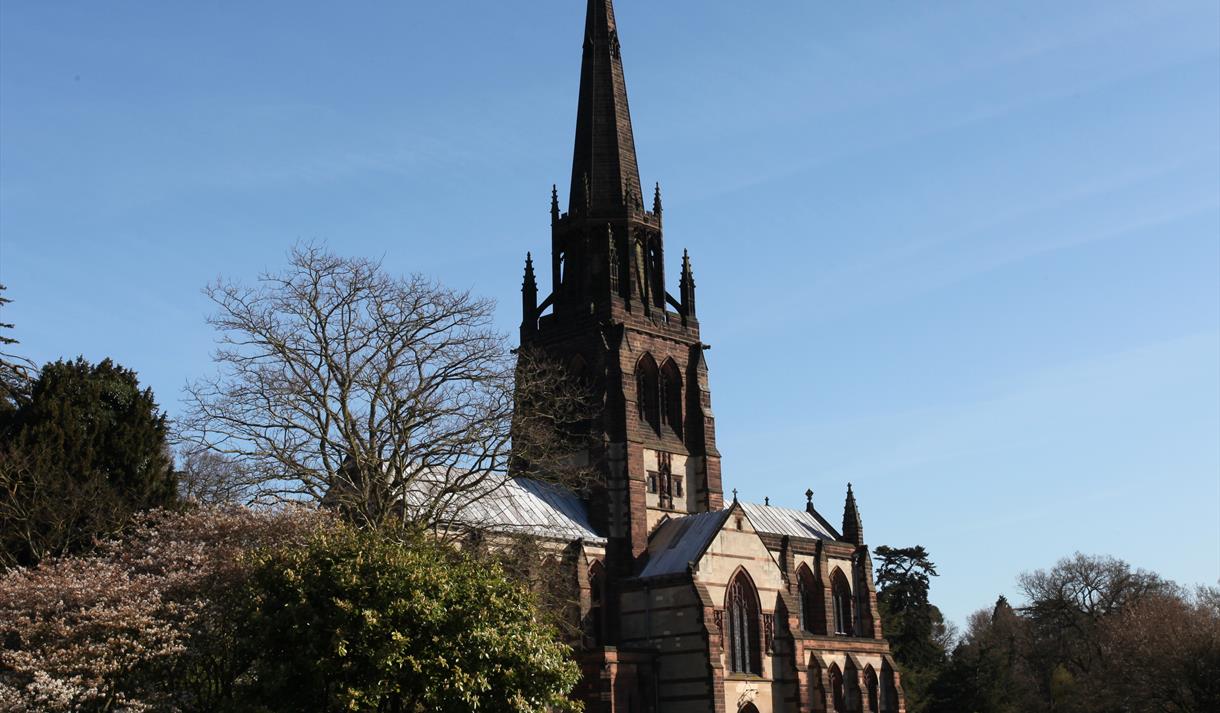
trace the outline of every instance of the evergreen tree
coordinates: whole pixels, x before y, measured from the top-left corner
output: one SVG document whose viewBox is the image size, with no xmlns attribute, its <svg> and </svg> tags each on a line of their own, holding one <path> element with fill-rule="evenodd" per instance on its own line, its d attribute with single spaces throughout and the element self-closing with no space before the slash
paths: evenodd
<svg viewBox="0 0 1220 713">
<path fill-rule="evenodd" d="M 80 358 L 46 365 L 32 385 L 28 400 L 18 406 L 0 442 L 0 555 L 7 563 L 32 564 L 47 556 L 85 549 L 96 539 L 117 532 L 135 512 L 176 503 L 176 487 L 167 445 L 167 418 L 159 409 L 150 389 L 141 389 L 135 373 L 106 359 L 95 366 Z"/>
<path fill-rule="evenodd" d="M 879 546 L 873 551 L 878 563 L 876 577 L 877 597 L 884 632 L 891 645 L 894 657 L 901 668 L 909 713 L 918 713 L 927 710 L 927 689 L 939 674 L 945 662 L 945 641 L 948 636 L 942 614 L 929 600 L 930 578 L 937 575 L 936 568 L 925 548 L 921 546 L 902 548 Z"/>
<path fill-rule="evenodd" d="M 1036 694 L 1036 686 L 1023 660 L 1024 623 L 1004 597 L 1000 595 L 992 611 L 980 610 L 971 616 L 966 633 L 942 673 L 930 686 L 928 710 L 938 713 L 959 713 L 966 710 L 975 713 L 1019 713 L 1043 708 Z"/>
<path fill-rule="evenodd" d="M 18 340 L 5 333 L 13 329 L 14 325 L 10 322 L 0 321 L 0 434 L 4 433 L 11 421 L 19 405 L 27 399 L 30 383 L 30 369 L 31 365 L 29 361 L 10 352 L 9 348 L 18 344 Z M 6 287 L 0 283 L 0 311 L 12 301 L 3 295 Z"/>
</svg>

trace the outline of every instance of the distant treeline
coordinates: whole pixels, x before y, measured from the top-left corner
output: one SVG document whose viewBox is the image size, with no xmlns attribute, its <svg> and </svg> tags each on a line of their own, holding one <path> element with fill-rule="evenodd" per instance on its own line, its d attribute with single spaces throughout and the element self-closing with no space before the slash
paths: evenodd
<svg viewBox="0 0 1220 713">
<path fill-rule="evenodd" d="M 1021 574 L 1018 580 L 1023 599 L 1015 605 L 1002 596 L 991 607 L 972 614 L 964 632 L 953 631 L 929 599 L 929 579 L 937 573 L 924 547 L 876 549 L 878 598 L 884 627 L 902 671 L 908 713 L 1203 713 L 1220 710 L 1220 588 L 1204 587 L 1191 591 L 1114 558 L 1079 554 L 1062 559 L 1050 569 Z"/>
</svg>

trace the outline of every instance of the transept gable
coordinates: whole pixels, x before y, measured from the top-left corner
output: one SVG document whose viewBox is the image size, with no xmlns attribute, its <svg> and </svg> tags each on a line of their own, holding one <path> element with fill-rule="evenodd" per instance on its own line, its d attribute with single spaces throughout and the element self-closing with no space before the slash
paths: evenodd
<svg viewBox="0 0 1220 713">
<path fill-rule="evenodd" d="M 764 543 L 747 510 L 740 502 L 734 502 L 727 509 L 667 519 L 654 532 L 648 547 L 648 561 L 640 575 L 644 579 L 692 572 L 697 583 L 704 584 L 718 596 L 722 596 L 724 589 L 738 570 L 745 569 L 761 592 L 777 593 L 784 590 L 786 585 L 781 566 L 774 553 Z M 770 609 L 775 600 L 774 594 L 768 594 L 764 607 Z"/>
</svg>

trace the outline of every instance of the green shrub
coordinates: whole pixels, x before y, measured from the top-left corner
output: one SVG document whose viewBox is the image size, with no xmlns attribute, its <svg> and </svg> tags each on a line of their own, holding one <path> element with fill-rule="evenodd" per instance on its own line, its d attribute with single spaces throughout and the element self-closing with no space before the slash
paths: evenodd
<svg viewBox="0 0 1220 713">
<path fill-rule="evenodd" d="M 344 529 L 319 533 L 303 547 L 257 554 L 248 587 L 248 609 L 240 614 L 242 638 L 252 652 L 251 687 L 242 700 L 271 711 L 343 711 L 535 713 L 542 710 L 579 711 L 565 696 L 578 681 L 579 670 L 553 628 L 539 620 L 531 595 L 508 581 L 500 570 L 424 538 L 401 538 L 398 533 Z"/>
</svg>

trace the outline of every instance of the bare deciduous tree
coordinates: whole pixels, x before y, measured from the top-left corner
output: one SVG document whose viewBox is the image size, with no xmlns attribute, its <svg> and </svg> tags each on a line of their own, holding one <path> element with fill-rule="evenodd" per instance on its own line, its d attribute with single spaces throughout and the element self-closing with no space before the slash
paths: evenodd
<svg viewBox="0 0 1220 713">
<path fill-rule="evenodd" d="M 1103 625 L 1100 638 L 1105 655 L 1104 689 L 1116 701 L 1113 709 L 1143 713 L 1192 713 L 1196 711 L 1220 710 L 1220 588 L 1202 587 L 1193 593 L 1172 589 L 1156 592 L 1134 602 Z"/>
<path fill-rule="evenodd" d="M 357 523 L 373 525 L 395 520 L 440 530 L 463 526 L 461 511 L 474 501 L 495 494 L 513 464 L 531 476 L 570 482 L 588 475 L 576 453 L 588 449 L 578 444 L 592 399 L 555 364 L 528 354 L 515 361 L 504 336 L 492 328 L 493 303 L 418 276 L 399 278 L 388 275 L 375 260 L 339 257 L 315 246 L 298 246 L 289 252 L 289 266 L 282 272 L 262 275 L 254 287 L 219 281 L 204 290 L 219 310 L 209 321 L 220 333 L 219 374 L 187 387 L 191 410 L 182 434 L 192 448 L 237 461 L 249 476 L 252 497 L 276 500 L 309 500 L 337 505 Z M 514 419 L 514 388 L 519 397 L 536 406 Z"/>
<path fill-rule="evenodd" d="M 255 504 L 258 483 L 241 460 L 214 452 L 206 448 L 190 447 L 180 449 L 178 454 L 180 462 L 177 472 L 179 492 L 184 500 L 205 505 L 239 504 L 246 505 Z"/>
</svg>

